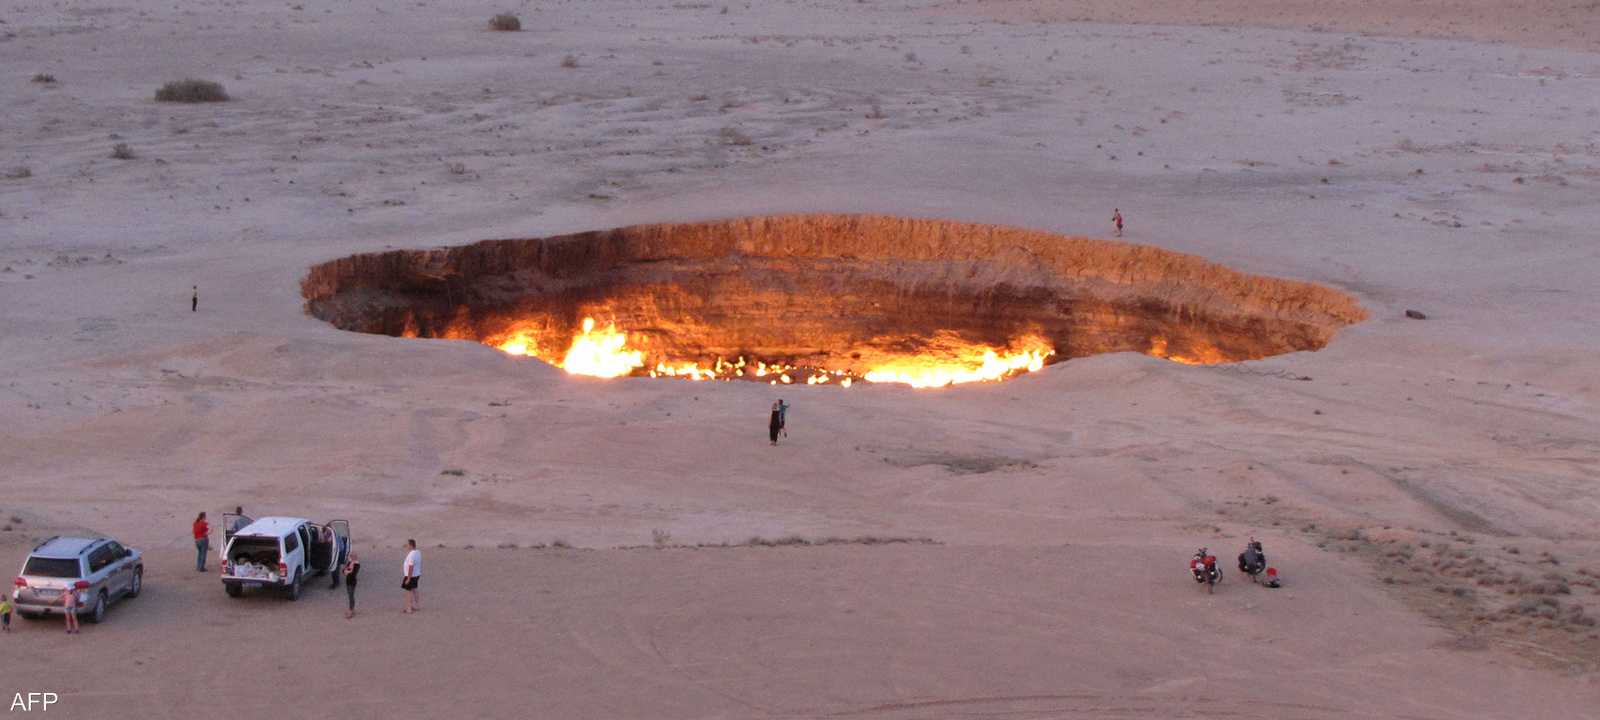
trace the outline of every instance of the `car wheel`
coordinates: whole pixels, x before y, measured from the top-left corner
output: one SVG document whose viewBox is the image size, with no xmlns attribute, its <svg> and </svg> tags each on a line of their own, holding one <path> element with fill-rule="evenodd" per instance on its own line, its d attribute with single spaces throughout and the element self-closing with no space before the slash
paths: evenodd
<svg viewBox="0 0 1600 720">
<path fill-rule="evenodd" d="M 225 592 L 231 597 L 237 598 L 243 596 L 243 586 L 237 583 L 225 583 Z"/>
<path fill-rule="evenodd" d="M 128 598 L 137 598 L 142 590 L 142 568 L 136 568 L 127 596 Z"/>
<path fill-rule="evenodd" d="M 23 612 L 19 612 L 20 617 L 26 620 L 36 620 L 40 619 L 41 615 L 36 613 Z"/>
<path fill-rule="evenodd" d="M 103 622 L 107 604 L 107 597 L 105 591 L 102 590 L 96 597 L 95 603 L 92 607 L 89 617 L 89 622 L 97 624 Z"/>
<path fill-rule="evenodd" d="M 291 601 L 296 601 L 300 598 L 302 590 L 302 578 L 298 571 L 294 577 L 292 584 L 288 591 L 287 599 Z"/>
</svg>

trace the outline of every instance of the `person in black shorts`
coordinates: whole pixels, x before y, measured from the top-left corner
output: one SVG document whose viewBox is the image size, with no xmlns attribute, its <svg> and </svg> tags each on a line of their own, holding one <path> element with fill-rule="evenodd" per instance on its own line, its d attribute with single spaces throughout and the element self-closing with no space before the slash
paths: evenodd
<svg viewBox="0 0 1600 720">
<path fill-rule="evenodd" d="M 356 588 L 358 580 L 358 575 L 361 567 L 356 553 L 352 550 L 342 571 L 345 584 L 347 589 L 348 605 L 346 619 L 353 618 L 355 606 Z"/>
<path fill-rule="evenodd" d="M 406 592 L 406 602 L 403 612 L 409 614 L 420 610 L 420 599 L 418 589 L 421 572 L 422 558 L 414 539 L 408 539 L 406 545 L 408 551 L 403 564 L 403 578 L 401 587 Z"/>
</svg>

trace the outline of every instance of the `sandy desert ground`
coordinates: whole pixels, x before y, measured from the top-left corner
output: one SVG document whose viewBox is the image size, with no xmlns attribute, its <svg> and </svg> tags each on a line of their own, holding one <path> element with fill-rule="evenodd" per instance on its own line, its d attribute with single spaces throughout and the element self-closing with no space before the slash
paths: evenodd
<svg viewBox="0 0 1600 720">
<path fill-rule="evenodd" d="M 148 553 L 147 592 L 71 638 L 54 623 L 24 623 L 0 639 L 0 692 L 57 691 L 56 716 L 727 718 L 1600 717 L 1600 360 L 1600 244 L 1600 9 L 1562 2 L 878 2 L 198 2 L 14 0 L 0 11 L 0 564 L 16 568 L 35 539 L 59 532 L 108 532 Z M 354 253 L 665 222 L 796 212 L 867 212 L 1004 224 L 1104 237 L 1113 206 L 1129 217 L 1128 240 L 1202 256 L 1243 271 L 1318 282 L 1355 295 L 1372 316 L 1320 351 L 1220 366 L 1186 366 L 1132 353 L 1071 360 L 1006 383 L 932 391 L 886 386 L 790 388 L 791 438 L 775 450 L 763 438 L 769 386 L 581 378 L 477 344 L 348 334 L 304 314 L 298 283 L 311 265 Z M 317 587 L 300 603 L 225 597 L 215 576 L 192 571 L 189 519 L 232 508 L 350 520 L 368 567 L 360 616 L 344 620 L 340 595 Z M 1253 533 L 1288 580 L 1274 592 L 1229 579 L 1210 597 L 1187 579 L 1183 563 L 1199 544 L 1230 558 Z M 398 614 L 399 545 L 413 536 L 428 554 L 422 614 Z M 192 75 L 224 82 L 231 102 L 189 106 L 153 102 L 160 83 Z M 521 33 L 488 32 L 496 11 L 520 14 Z M 750 537 L 841 541 L 752 547 Z"/>
</svg>

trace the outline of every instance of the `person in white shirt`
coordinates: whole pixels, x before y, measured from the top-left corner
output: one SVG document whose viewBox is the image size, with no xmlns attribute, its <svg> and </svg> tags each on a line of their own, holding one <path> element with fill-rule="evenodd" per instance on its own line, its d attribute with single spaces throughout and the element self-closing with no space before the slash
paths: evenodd
<svg viewBox="0 0 1600 720">
<path fill-rule="evenodd" d="M 404 613 L 408 614 L 420 610 L 420 599 L 418 589 L 422 567 L 421 555 L 414 539 L 408 539 L 406 546 L 408 550 L 403 563 L 403 575 L 402 588 L 406 593 L 406 599 Z"/>
</svg>

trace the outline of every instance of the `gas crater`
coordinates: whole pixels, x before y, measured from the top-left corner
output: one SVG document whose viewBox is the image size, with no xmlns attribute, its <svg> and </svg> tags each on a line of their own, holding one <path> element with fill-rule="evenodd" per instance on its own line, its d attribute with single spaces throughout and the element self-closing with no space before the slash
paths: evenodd
<svg viewBox="0 0 1600 720">
<path fill-rule="evenodd" d="M 1102 353 L 1133 351 L 1184 363 L 1226 363 L 1323 348 L 1339 329 L 1367 317 L 1355 298 L 1325 286 L 1238 272 L 1198 257 L 1145 246 L 993 225 L 884 216 L 809 214 L 637 226 L 539 238 L 491 240 L 460 247 L 353 255 L 313 267 L 301 284 L 307 312 L 344 330 L 406 337 L 472 340 L 549 362 L 573 373 L 611 377 L 625 375 L 795 383 L 895 382 L 924 387 L 1006 379 L 1051 363 Z"/>
</svg>

